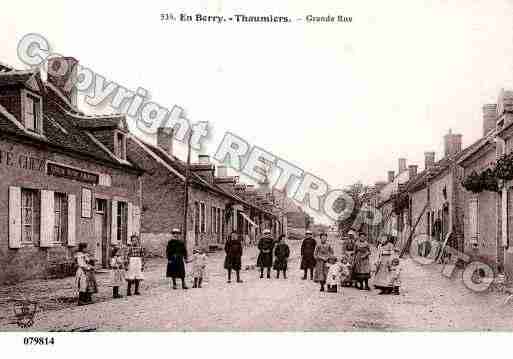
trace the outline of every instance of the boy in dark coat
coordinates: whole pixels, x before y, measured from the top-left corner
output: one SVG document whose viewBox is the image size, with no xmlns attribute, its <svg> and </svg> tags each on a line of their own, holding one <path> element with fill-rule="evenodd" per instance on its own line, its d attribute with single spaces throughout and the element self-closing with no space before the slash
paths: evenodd
<svg viewBox="0 0 513 359">
<path fill-rule="evenodd" d="M 224 263 L 224 267 L 228 272 L 228 283 L 231 283 L 231 278 L 232 270 L 235 270 L 236 273 L 237 283 L 241 283 L 243 282 L 240 278 L 241 263 L 241 259 L 243 252 L 243 245 L 241 239 L 236 231 L 233 231 L 227 241 L 225 245 L 225 249 L 226 255 Z"/>
<path fill-rule="evenodd" d="M 275 242 L 271 234 L 270 230 L 266 229 L 263 233 L 263 237 L 261 237 L 258 244 L 258 248 L 260 252 L 257 259 L 257 266 L 260 267 L 260 274 L 261 272 L 260 278 L 263 278 L 264 268 L 267 268 L 267 278 L 270 279 L 270 274 L 271 268 L 273 264 L 273 250 Z"/>
<path fill-rule="evenodd" d="M 185 262 L 187 259 L 187 251 L 184 243 L 181 237 L 181 231 L 178 229 L 173 229 L 172 234 L 173 238 L 168 242 L 166 251 L 168 262 L 167 267 L 167 271 L 166 276 L 172 278 L 173 289 L 176 289 L 176 278 L 180 278 L 182 283 L 182 289 L 188 289 L 185 283 Z"/>
<path fill-rule="evenodd" d="M 277 272 L 277 279 L 280 275 L 280 271 L 284 271 L 283 272 L 284 279 L 287 279 L 286 273 L 287 269 L 287 263 L 290 253 L 289 246 L 285 242 L 286 236 L 283 234 L 280 236 L 276 245 L 274 254 L 275 254 L 274 268 Z"/>
<path fill-rule="evenodd" d="M 306 238 L 303 240 L 301 248 L 301 263 L 300 267 L 304 272 L 303 280 L 307 280 L 307 271 L 310 270 L 310 279 L 313 280 L 313 271 L 316 264 L 316 261 L 314 257 L 315 248 L 317 244 L 313 236 L 311 231 L 305 231 Z"/>
</svg>

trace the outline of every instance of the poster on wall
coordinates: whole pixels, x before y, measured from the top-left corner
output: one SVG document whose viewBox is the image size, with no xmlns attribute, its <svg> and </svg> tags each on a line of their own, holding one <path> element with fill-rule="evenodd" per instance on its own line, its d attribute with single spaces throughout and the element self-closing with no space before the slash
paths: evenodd
<svg viewBox="0 0 513 359">
<path fill-rule="evenodd" d="M 88 188 L 82 188 L 81 215 L 82 218 L 92 218 L 92 190 Z"/>
</svg>

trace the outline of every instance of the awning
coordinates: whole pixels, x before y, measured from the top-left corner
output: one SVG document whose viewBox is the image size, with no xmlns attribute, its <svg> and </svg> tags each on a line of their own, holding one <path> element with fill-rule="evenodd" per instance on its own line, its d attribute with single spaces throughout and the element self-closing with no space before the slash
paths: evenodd
<svg viewBox="0 0 513 359">
<path fill-rule="evenodd" d="M 256 227 L 258 227 L 258 225 L 248 217 L 245 213 L 241 212 L 240 211 L 241 216 L 252 225 Z"/>
</svg>

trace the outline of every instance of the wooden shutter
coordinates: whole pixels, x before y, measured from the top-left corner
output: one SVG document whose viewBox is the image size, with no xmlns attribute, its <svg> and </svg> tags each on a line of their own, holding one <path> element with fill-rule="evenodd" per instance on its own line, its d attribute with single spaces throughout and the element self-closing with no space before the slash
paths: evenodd
<svg viewBox="0 0 513 359">
<path fill-rule="evenodd" d="M 54 240 L 55 213 L 54 210 L 54 191 L 42 190 L 41 193 L 41 216 L 40 239 L 40 247 L 49 247 L 53 245 L 55 241 Z"/>
<path fill-rule="evenodd" d="M 134 230 L 133 211 L 133 204 L 130 202 L 128 202 L 127 207 L 127 212 L 128 210 L 127 217 L 127 238 L 130 239 L 130 237 L 134 234 Z"/>
<path fill-rule="evenodd" d="M 140 207 L 135 205 L 134 205 L 132 210 L 133 212 L 133 232 L 139 236 L 140 236 L 141 218 Z"/>
<path fill-rule="evenodd" d="M 118 202 L 116 200 L 112 200 L 111 211 L 111 243 L 116 244 L 118 243 L 117 238 L 117 229 L 118 225 L 117 220 Z"/>
<path fill-rule="evenodd" d="M 9 187 L 9 248 L 15 249 L 17 248 L 21 248 L 21 187 Z"/>
<path fill-rule="evenodd" d="M 76 196 L 72 194 L 68 195 L 68 219 L 67 217 L 68 225 L 68 236 L 67 240 L 68 246 L 75 246 L 76 244 Z"/>
<path fill-rule="evenodd" d="M 470 236 L 472 240 L 477 241 L 478 239 L 479 234 L 478 217 L 478 199 L 476 198 L 472 198 L 469 202 L 469 220 Z"/>
</svg>

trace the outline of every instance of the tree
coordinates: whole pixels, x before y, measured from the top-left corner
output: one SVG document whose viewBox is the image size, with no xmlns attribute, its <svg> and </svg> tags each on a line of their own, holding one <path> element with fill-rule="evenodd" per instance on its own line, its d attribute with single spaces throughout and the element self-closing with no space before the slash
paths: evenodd
<svg viewBox="0 0 513 359">
<path fill-rule="evenodd" d="M 354 223 L 363 204 L 365 197 L 370 191 L 370 187 L 359 181 L 348 186 L 343 191 L 352 199 L 354 206 L 350 216 L 342 215 L 337 221 L 337 225 L 339 232 L 344 233 L 351 229 L 352 224 Z M 339 213 L 343 213 L 343 212 L 348 205 L 343 197 L 336 200 L 334 206 L 334 210 Z"/>
</svg>

